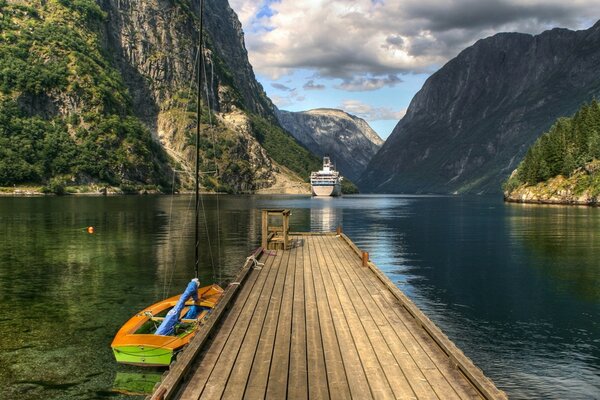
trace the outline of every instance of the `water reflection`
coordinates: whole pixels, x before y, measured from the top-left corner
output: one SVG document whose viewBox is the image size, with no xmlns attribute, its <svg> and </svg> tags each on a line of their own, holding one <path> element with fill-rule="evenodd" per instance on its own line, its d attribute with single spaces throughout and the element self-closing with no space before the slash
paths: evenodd
<svg viewBox="0 0 600 400">
<path fill-rule="evenodd" d="M 531 257 L 536 261 L 531 263 L 541 273 L 553 279 L 555 290 L 560 291 L 570 291 L 572 295 L 588 301 L 596 302 L 600 301 L 600 263 L 597 258 L 600 253 L 600 220 L 596 209 L 578 207 L 548 206 L 534 207 L 526 205 L 510 205 L 510 227 L 513 238 L 522 242 L 526 249 L 531 252 Z"/>
<path fill-rule="evenodd" d="M 338 214 L 338 208 L 336 207 L 335 198 L 331 197 L 326 197 L 322 198 L 315 198 L 311 200 L 318 205 L 310 208 L 310 231 L 315 232 L 335 232 L 338 226 L 343 226 L 343 215 L 341 211 Z"/>
<path fill-rule="evenodd" d="M 117 371 L 112 388 L 112 392 L 126 395 L 139 396 L 146 396 L 151 394 L 156 384 L 160 382 L 162 377 L 162 371 L 158 371 L 150 370 L 148 371 L 140 369 L 136 370 L 130 369 L 132 370 L 121 371 Z"/>
<path fill-rule="evenodd" d="M 234 277 L 246 256 L 260 244 L 260 208 L 292 208 L 291 229 L 297 231 L 333 231 L 339 225 L 414 302 L 512 398 L 596 398 L 600 392 L 600 209 L 504 205 L 501 200 L 482 197 L 359 196 L 325 199 L 302 196 L 234 196 L 205 196 L 201 238 L 201 281 L 226 282 Z M 42 397 L 72 399 L 107 397 L 128 399 L 111 391 L 117 370 L 109 346 L 114 334 L 131 313 L 166 295 L 177 294 L 189 279 L 193 266 L 193 205 L 190 196 L 160 197 L 0 199 L 0 308 L 0 374 L 1 398 L 20 400 Z M 86 234 L 85 226 L 96 226 L 95 235 Z"/>
</svg>

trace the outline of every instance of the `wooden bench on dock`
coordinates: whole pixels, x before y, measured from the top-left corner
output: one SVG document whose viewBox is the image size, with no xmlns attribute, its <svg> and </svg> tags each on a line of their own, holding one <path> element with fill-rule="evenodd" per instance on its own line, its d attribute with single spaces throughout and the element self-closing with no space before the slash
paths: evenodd
<svg viewBox="0 0 600 400">
<path fill-rule="evenodd" d="M 324 234 L 289 233 L 296 245 L 286 250 L 257 251 L 254 255 L 262 265 L 259 269 L 250 257 L 202 329 L 178 358 L 151 396 L 153 400 L 180 399 L 351 399 L 507 399 L 505 395 L 367 258 L 342 232 Z"/>
</svg>

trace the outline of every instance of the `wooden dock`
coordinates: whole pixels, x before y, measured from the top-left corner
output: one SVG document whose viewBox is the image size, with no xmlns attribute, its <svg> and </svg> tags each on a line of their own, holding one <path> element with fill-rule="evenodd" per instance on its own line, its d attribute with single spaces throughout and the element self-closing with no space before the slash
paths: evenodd
<svg viewBox="0 0 600 400">
<path fill-rule="evenodd" d="M 227 290 L 224 298 L 200 332 L 171 368 L 152 396 L 153 400 L 176 399 L 395 399 L 506 399 L 505 395 L 373 264 L 356 247 L 344 234 L 306 234 L 290 233 L 291 245 L 287 250 L 260 250 L 255 254 L 262 265 L 258 266 L 249 258 L 234 283 Z"/>
</svg>

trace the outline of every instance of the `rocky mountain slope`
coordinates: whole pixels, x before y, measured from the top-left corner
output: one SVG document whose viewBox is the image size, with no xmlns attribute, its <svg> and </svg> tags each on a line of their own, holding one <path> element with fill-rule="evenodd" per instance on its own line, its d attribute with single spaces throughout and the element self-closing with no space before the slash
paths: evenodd
<svg viewBox="0 0 600 400">
<path fill-rule="evenodd" d="M 332 109 L 315 109 L 301 112 L 277 111 L 277 117 L 282 126 L 289 132 L 301 143 L 313 153 L 321 157 L 326 155 L 330 156 L 342 174 L 352 180 L 358 179 L 375 153 L 379 150 L 383 141 L 364 120 L 340 110 Z"/>
<path fill-rule="evenodd" d="M 300 191 L 306 190 L 304 179 L 319 161 L 278 126 L 272 104 L 255 78 L 247 57 L 241 24 L 226 1 L 206 1 L 204 39 L 206 43 L 202 63 L 198 63 L 199 23 L 199 1 L 146 0 L 142 1 L 122 0 L 0 0 L 0 14 L 5 32 L 0 40 L 0 51 L 12 57 L 2 59 L 0 114 L 17 113 L 26 128 L 31 120 L 39 121 L 43 128 L 37 133 L 43 142 L 59 136 L 64 145 L 53 152 L 37 153 L 12 149 L 12 157 L 34 172 L 19 175 L 0 165 L 0 186 L 23 182 L 45 182 L 58 176 L 68 183 L 104 182 L 111 185 L 136 186 L 143 184 L 170 184 L 174 169 L 183 184 L 189 183 L 194 157 L 193 147 L 196 118 L 195 79 L 200 64 L 207 87 L 203 91 L 203 132 L 200 146 L 204 186 L 210 189 L 244 192 L 273 187 L 281 173 L 297 184 Z M 62 163 L 51 171 L 45 164 L 69 151 L 68 160 L 79 159 L 83 144 L 89 143 L 89 156 L 94 156 L 101 147 L 103 156 L 91 164 L 104 163 L 104 170 L 94 169 L 80 162 Z M 24 140 L 40 142 L 31 129 L 22 130 Z M 107 119 L 116 123 L 112 133 L 101 127 Z M 33 77 L 40 76 L 39 82 L 19 84 Z M 0 140 L 12 141 L 0 128 Z M 93 130 L 94 134 L 83 135 L 83 130 Z M 127 119 L 127 127 L 119 126 Z"/>
<path fill-rule="evenodd" d="M 576 31 L 553 29 L 536 36 L 516 33 L 502 33 L 479 41 L 465 50 L 430 77 L 411 102 L 406 115 L 398 124 L 382 148 L 372 160 L 359 182 L 360 188 L 367 191 L 400 193 L 462 193 L 501 192 L 501 182 L 507 178 L 523 157 L 529 147 L 558 117 L 572 114 L 582 103 L 600 95 L 600 76 L 596 69 L 600 62 L 600 22 L 588 30 Z"/>
</svg>

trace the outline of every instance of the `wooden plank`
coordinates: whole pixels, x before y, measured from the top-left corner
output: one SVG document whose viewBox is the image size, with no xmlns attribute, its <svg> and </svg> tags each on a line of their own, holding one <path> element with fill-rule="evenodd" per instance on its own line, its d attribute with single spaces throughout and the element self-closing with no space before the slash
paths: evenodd
<svg viewBox="0 0 600 400">
<path fill-rule="evenodd" d="M 291 339 L 294 292 L 296 268 L 296 261 L 297 247 L 289 251 L 289 257 L 287 270 L 277 327 L 271 364 L 268 379 L 266 395 L 266 399 L 282 399 L 286 397 L 288 380 Z"/>
<path fill-rule="evenodd" d="M 394 394 L 378 357 L 378 349 L 383 353 L 389 353 L 389 349 L 381 349 L 381 343 L 373 343 L 369 335 L 370 330 L 366 331 L 361 321 L 364 317 L 369 318 L 368 312 L 359 317 L 354 305 L 355 301 L 361 298 L 352 299 L 342 282 L 337 271 L 336 262 L 329 251 L 335 237 L 325 241 L 322 236 L 318 240 L 327 268 L 322 269 L 325 284 L 329 287 L 335 307 L 341 310 L 348 327 L 349 336 L 346 340 L 350 340 L 355 347 L 366 376 L 371 392 L 375 398 L 394 398 Z M 405 379 L 404 382 L 406 390 L 402 394 L 404 398 L 413 398 L 413 393 Z M 390 364 L 387 369 L 393 369 L 394 365 Z M 401 372 L 396 368 L 401 377 Z M 391 363 L 395 363 L 392 357 Z M 336 259 L 341 255 L 337 254 Z"/>
<path fill-rule="evenodd" d="M 324 255 L 318 241 L 318 237 L 314 237 L 313 241 L 315 245 L 317 262 L 318 262 L 318 271 L 315 271 L 315 288 L 317 293 L 320 293 L 323 298 L 318 300 L 321 301 L 326 297 L 332 318 L 336 336 L 342 356 L 343 364 L 346 374 L 352 398 L 367 399 L 373 398 L 367 378 L 365 369 L 359 355 L 343 311 L 336 296 L 335 289 L 328 278 L 326 269 L 330 266 L 325 261 Z M 332 395 L 334 390 L 329 390 Z"/>
<path fill-rule="evenodd" d="M 384 341 L 390 349 L 391 355 L 402 369 L 405 379 L 419 399 L 431 398 L 454 399 L 459 398 L 453 389 L 431 362 L 426 354 L 418 345 L 415 338 L 411 336 L 407 327 L 388 318 L 385 314 L 390 313 L 391 305 L 382 306 L 375 297 L 379 297 L 379 288 L 387 290 L 380 282 L 367 281 L 365 275 L 372 275 L 370 271 L 361 267 L 360 261 L 346 244 L 342 241 L 336 240 L 333 246 L 337 254 L 341 254 L 341 261 L 347 266 L 343 270 L 342 280 L 349 289 L 352 297 L 357 299 L 357 303 L 361 309 L 368 310 L 373 322 L 373 326 L 380 333 L 373 336 L 373 343 Z M 382 361 L 383 366 L 390 364 L 390 360 Z M 418 362 L 421 358 L 425 358 L 427 363 Z M 398 381 L 397 376 L 390 381 Z M 393 389 L 401 388 L 394 384 Z M 362 321 L 368 323 L 363 315 Z M 401 395 L 395 391 L 396 396 Z"/>
<path fill-rule="evenodd" d="M 266 284 L 261 296 L 252 316 L 252 319 L 245 335 L 240 349 L 230 374 L 224 391 L 221 397 L 225 399 L 239 399 L 243 398 L 250 371 L 256 352 L 257 347 L 264 324 L 271 295 L 272 295 L 276 279 L 281 268 L 281 256 L 282 252 L 279 252 L 279 258 L 277 263 L 273 263 L 270 269 Z"/>
<path fill-rule="evenodd" d="M 355 258 L 350 261 L 346 258 L 351 249 L 339 246 L 340 241 L 332 238 L 330 245 L 330 253 L 338 255 L 334 263 L 337 275 L 335 285 L 344 285 L 350 297 L 346 301 L 344 306 L 346 310 L 354 313 L 353 318 L 361 324 L 374 349 L 387 377 L 396 398 L 415 398 L 432 399 L 437 398 L 426 381 L 419 369 L 406 357 L 397 357 L 396 355 L 404 350 L 398 341 L 395 333 L 387 321 L 374 309 L 370 291 L 365 288 L 358 275 L 351 276 L 351 271 L 361 267 Z"/>
<path fill-rule="evenodd" d="M 235 303 L 226 319 L 216 332 L 213 340 L 208 348 L 196 362 L 194 366 L 194 371 L 187 383 L 179 395 L 179 398 L 184 400 L 197 399 L 203 391 L 207 382 L 214 370 L 215 365 L 232 332 L 249 301 L 252 302 L 256 289 L 261 290 L 264 284 L 266 275 L 264 267 L 260 272 L 256 271 L 253 285 L 245 288 L 243 294 Z M 265 263 L 268 264 L 273 261 L 267 259 Z"/>
<path fill-rule="evenodd" d="M 470 382 L 480 393 L 486 399 L 507 399 L 506 394 L 498 389 L 483 373 L 480 369 L 475 366 L 471 360 L 464 355 L 441 331 L 429 318 L 425 316 L 407 296 L 402 293 L 372 262 L 368 262 L 368 267 L 376 276 L 400 302 L 405 309 L 412 315 L 451 360 L 461 371 Z M 359 254 L 358 249 L 346 235 L 342 233 L 341 237 Z"/>
<path fill-rule="evenodd" d="M 308 369 L 308 386 L 309 398 L 314 399 L 326 399 L 330 397 L 328 388 L 327 373 L 321 333 L 322 329 L 319 320 L 319 314 L 313 280 L 313 271 L 311 260 L 310 248 L 311 244 L 306 235 L 303 241 L 304 286 L 305 300 L 306 324 L 306 345 Z"/>
<path fill-rule="evenodd" d="M 300 246 L 296 252 L 294 285 L 293 306 L 290 352 L 289 371 L 287 394 L 287 398 L 296 399 L 308 399 L 308 377 L 307 354 L 306 315 L 305 305 L 306 306 L 304 283 L 304 253 L 302 245 L 302 240 L 299 241 Z"/>
<path fill-rule="evenodd" d="M 422 371 L 426 371 L 428 381 L 435 383 L 434 387 L 440 397 L 480 398 L 479 392 L 460 374 L 450 362 L 446 355 L 428 335 L 413 317 L 405 310 L 403 306 L 372 272 L 371 270 L 362 268 L 354 271 L 359 275 L 364 275 L 366 287 L 372 288 L 372 296 L 393 327 L 399 339 L 407 349 L 408 353 Z"/>
<path fill-rule="evenodd" d="M 251 274 L 253 263 L 249 257 L 234 280 L 240 284 L 228 287 L 217 305 L 204 325 L 202 325 L 201 330 L 192 340 L 183 352 L 179 354 L 178 358 L 170 367 L 168 374 L 155 389 L 151 399 L 154 400 L 170 400 L 178 388 L 178 386 L 190 369 L 192 362 L 198 354 L 211 335 L 213 330 L 224 315 L 232 301 L 238 293 L 240 286 L 245 286 L 246 280 Z M 259 248 L 250 256 L 257 259 L 263 252 L 263 248 Z M 252 282 L 248 285 L 251 286 Z"/>
<path fill-rule="evenodd" d="M 401 352 L 405 358 L 411 358 L 423 372 L 440 398 L 456 398 L 460 397 L 465 398 L 479 398 L 478 394 L 468 382 L 450 366 L 449 360 L 440 356 L 444 354 L 434 343 L 427 345 L 432 340 L 418 335 L 419 332 L 424 332 L 412 317 L 407 321 L 403 318 L 404 314 L 409 316 L 398 301 L 391 294 L 387 288 L 379 282 L 375 275 L 369 269 L 358 268 L 351 270 L 357 274 L 359 280 L 361 275 L 366 289 L 370 288 L 371 293 L 379 308 L 386 316 L 393 328 L 393 332 L 397 335 L 398 342 L 407 349 Z M 385 301 L 385 297 L 392 297 L 394 301 Z M 354 258 L 355 265 L 359 265 L 360 260 Z M 417 381 L 414 379 L 408 379 L 411 383 Z M 360 253 L 359 249 L 355 249 L 356 254 Z M 344 247 L 349 243 L 343 242 Z"/>
<path fill-rule="evenodd" d="M 265 297 L 269 297 L 273 286 L 270 280 L 273 270 L 278 270 L 277 266 L 285 256 L 279 253 L 268 266 L 266 264 L 262 274 L 262 285 L 256 284 L 246 303 L 242 312 L 232 328 L 226 341 L 219 351 L 215 342 L 211 347 L 207 353 L 206 358 L 207 360 L 206 367 L 199 366 L 199 370 L 208 370 L 211 365 L 213 371 L 200 373 L 194 380 L 198 385 L 205 380 L 204 388 L 201 392 L 202 399 L 213 399 L 220 398 L 224 390 L 231 372 L 236 361 L 242 342 L 246 335 L 250 326 L 250 322 L 257 313 L 260 313 L 261 300 Z M 220 335 L 225 336 L 221 331 Z"/>
<path fill-rule="evenodd" d="M 320 274 L 321 267 L 317 255 L 314 236 L 306 236 L 309 247 L 309 251 L 311 259 L 311 272 L 313 288 L 315 294 L 319 320 L 319 325 L 321 329 L 321 336 L 326 369 L 329 393 L 331 399 L 346 399 L 350 398 L 350 391 L 349 384 L 337 337 L 331 312 Z"/>
<path fill-rule="evenodd" d="M 283 290 L 288 267 L 290 251 L 282 251 L 283 256 L 283 260 L 280 266 L 274 289 L 270 299 L 267 313 L 262 330 L 247 384 L 244 398 L 249 399 L 254 399 L 263 398 L 265 395 L 271 362 L 277 327 L 283 294 Z"/>
<path fill-rule="evenodd" d="M 461 375 L 446 355 L 403 307 L 387 288 L 381 289 L 375 288 L 373 296 L 380 309 L 384 311 L 399 339 L 406 348 L 407 353 L 426 375 L 428 380 L 439 395 L 444 397 L 479 398 L 479 394 L 466 378 Z M 370 276 L 375 281 L 369 282 L 372 288 L 379 283 L 376 277 Z"/>
</svg>

